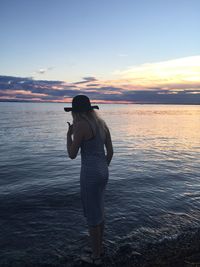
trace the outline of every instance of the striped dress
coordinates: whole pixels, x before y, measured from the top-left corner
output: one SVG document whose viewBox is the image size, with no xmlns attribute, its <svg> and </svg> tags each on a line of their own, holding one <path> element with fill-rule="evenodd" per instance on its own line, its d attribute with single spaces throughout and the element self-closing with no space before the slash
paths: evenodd
<svg viewBox="0 0 200 267">
<path fill-rule="evenodd" d="M 92 138 L 88 140 L 84 140 L 81 145 L 81 169 L 80 178 L 81 198 L 83 207 L 84 215 L 86 218 L 89 226 L 95 226 L 103 222 L 104 218 L 104 195 L 105 189 L 108 179 L 109 174 L 108 169 L 108 165 L 106 159 L 104 148 L 104 142 L 100 135 L 99 129 L 97 127 L 96 135 Z"/>
</svg>

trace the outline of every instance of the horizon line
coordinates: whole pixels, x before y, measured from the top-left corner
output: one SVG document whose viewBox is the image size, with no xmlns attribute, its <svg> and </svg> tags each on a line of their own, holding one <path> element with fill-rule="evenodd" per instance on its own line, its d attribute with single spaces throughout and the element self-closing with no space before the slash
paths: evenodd
<svg viewBox="0 0 200 267">
<path fill-rule="evenodd" d="M 92 102 L 92 99 L 91 102 L 93 105 L 94 103 L 99 104 L 105 104 L 107 105 L 112 104 L 117 105 L 115 104 L 127 105 L 125 104 L 130 105 L 132 104 L 137 105 L 196 105 L 194 106 L 200 105 L 200 103 L 190 103 L 192 102 L 184 103 L 179 103 L 177 102 L 173 103 L 167 102 L 161 103 L 157 102 L 129 102 L 123 103 L 119 101 L 111 102 L 96 102 L 98 101 Z M 0 103 L 44 103 L 50 103 L 55 104 L 53 103 L 60 104 L 71 104 L 71 102 L 67 102 L 53 101 L 44 101 L 20 100 L 4 100 L 0 99 Z"/>
</svg>

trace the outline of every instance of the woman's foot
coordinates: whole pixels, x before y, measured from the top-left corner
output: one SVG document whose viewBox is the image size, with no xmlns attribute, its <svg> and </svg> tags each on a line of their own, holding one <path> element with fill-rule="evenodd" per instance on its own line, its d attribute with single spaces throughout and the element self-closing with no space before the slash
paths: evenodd
<svg viewBox="0 0 200 267">
<path fill-rule="evenodd" d="M 85 253 L 92 254 L 92 249 L 90 247 L 86 247 L 83 249 Z M 103 257 L 105 255 L 105 251 L 103 247 L 101 250 L 100 256 Z"/>
<path fill-rule="evenodd" d="M 92 264 L 97 266 L 101 266 L 102 265 L 102 261 L 101 257 L 95 257 L 95 258 L 91 255 L 93 254 L 88 254 L 90 255 L 83 255 L 81 256 L 81 260 L 86 263 Z"/>
</svg>

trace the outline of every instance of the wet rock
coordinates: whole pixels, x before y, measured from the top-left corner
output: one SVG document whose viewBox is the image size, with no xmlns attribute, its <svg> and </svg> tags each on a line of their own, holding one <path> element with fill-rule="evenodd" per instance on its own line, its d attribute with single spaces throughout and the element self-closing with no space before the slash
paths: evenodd
<svg viewBox="0 0 200 267">
<path fill-rule="evenodd" d="M 174 238 L 164 239 L 156 243 L 146 243 L 142 242 L 141 246 L 138 245 L 137 247 L 130 243 L 124 244 L 117 248 L 112 246 L 106 248 L 106 253 L 102 267 L 174 267 L 200 267 L 200 229 L 195 230 L 186 232 Z M 23 256 L 16 255 L 16 261 L 11 261 L 9 257 L 0 258 L 0 267 L 88 267 L 92 265 L 82 263 L 77 255 L 65 255 L 59 252 L 59 258 L 57 254 L 53 255 L 43 255 L 46 257 L 36 258 L 28 258 L 25 254 Z"/>
</svg>

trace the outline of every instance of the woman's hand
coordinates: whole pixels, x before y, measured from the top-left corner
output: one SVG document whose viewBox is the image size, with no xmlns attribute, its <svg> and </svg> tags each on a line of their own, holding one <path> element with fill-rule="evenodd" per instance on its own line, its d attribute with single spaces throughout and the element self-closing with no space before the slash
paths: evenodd
<svg viewBox="0 0 200 267">
<path fill-rule="evenodd" d="M 67 134 L 71 136 L 73 133 L 73 124 L 70 124 L 70 122 L 66 122 L 68 123 L 68 130 Z"/>
</svg>

